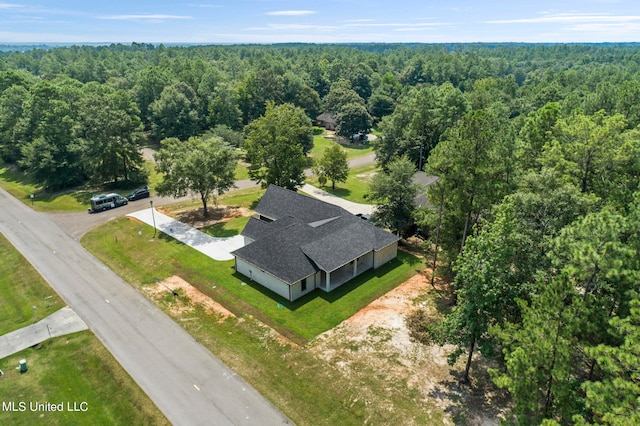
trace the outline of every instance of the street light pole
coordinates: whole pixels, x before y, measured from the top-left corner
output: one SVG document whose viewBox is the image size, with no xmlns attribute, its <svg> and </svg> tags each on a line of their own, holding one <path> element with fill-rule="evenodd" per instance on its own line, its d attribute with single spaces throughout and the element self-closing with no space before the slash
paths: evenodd
<svg viewBox="0 0 640 426">
<path fill-rule="evenodd" d="M 153 206 L 153 202 L 154 201 L 150 200 L 150 204 L 151 208 L 152 217 L 154 229 L 154 239 L 156 236 L 156 226 L 154 213 Z"/>
</svg>

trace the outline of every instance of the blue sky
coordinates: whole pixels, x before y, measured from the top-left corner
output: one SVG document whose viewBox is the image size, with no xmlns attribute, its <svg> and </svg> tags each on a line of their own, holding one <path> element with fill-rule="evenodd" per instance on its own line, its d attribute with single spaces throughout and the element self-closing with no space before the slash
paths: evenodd
<svg viewBox="0 0 640 426">
<path fill-rule="evenodd" d="M 103 42 L 200 43 L 204 44 L 306 42 L 315 43 L 384 42 L 618 42 L 640 41 L 640 2 L 636 0 L 511 0 L 507 1 L 415 0 L 404 1 L 352 0 L 295 1 L 285 0 L 196 0 L 190 1 L 168 0 L 57 0 L 0 0 L 0 43 L 16 43 L 57 42 L 62 43 Z"/>
</svg>

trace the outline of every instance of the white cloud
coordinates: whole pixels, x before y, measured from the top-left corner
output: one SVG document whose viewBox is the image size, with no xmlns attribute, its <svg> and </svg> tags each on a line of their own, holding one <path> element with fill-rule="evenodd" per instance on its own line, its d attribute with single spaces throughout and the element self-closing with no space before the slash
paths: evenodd
<svg viewBox="0 0 640 426">
<path fill-rule="evenodd" d="M 586 23 L 609 22 L 630 22 L 640 20 L 640 16 L 636 15 L 614 15 L 592 14 L 555 14 L 534 18 L 530 18 L 506 20 L 497 20 L 485 21 L 485 23 L 496 24 L 529 23 Z"/>
<path fill-rule="evenodd" d="M 220 5 L 208 4 L 190 4 L 191 7 L 208 8 L 222 8 L 225 6 Z"/>
<path fill-rule="evenodd" d="M 278 31 L 299 30 L 333 30 L 339 28 L 335 26 L 309 25 L 304 24 L 270 24 L 265 27 L 254 27 L 244 29 L 250 31 L 263 31 L 274 30 Z"/>
<path fill-rule="evenodd" d="M 568 29 L 574 31 L 586 32 L 588 33 L 597 32 L 609 34 L 624 34 L 635 33 L 636 35 L 640 33 L 640 23 L 595 23 L 591 24 L 578 24 L 569 26 Z"/>
<path fill-rule="evenodd" d="M 9 9 L 24 8 L 25 6 L 17 4 L 5 3 L 0 3 L 0 9 Z"/>
<path fill-rule="evenodd" d="M 272 16 L 301 16 L 314 14 L 318 13 L 316 11 L 306 10 L 283 10 L 285 11 L 280 11 L 268 12 L 265 14 Z"/>
<path fill-rule="evenodd" d="M 178 20 L 185 19 L 192 19 L 192 16 L 171 15 L 153 14 L 142 14 L 140 15 L 116 15 L 100 16 L 99 19 L 116 20 L 165 20 L 174 19 Z"/>
<path fill-rule="evenodd" d="M 431 27 L 437 27 L 451 25 L 447 23 L 439 23 L 436 22 L 432 23 L 352 23 L 344 25 L 344 27 L 353 27 L 372 28 L 381 27 L 403 29 L 410 29 L 417 30 L 426 28 Z"/>
</svg>

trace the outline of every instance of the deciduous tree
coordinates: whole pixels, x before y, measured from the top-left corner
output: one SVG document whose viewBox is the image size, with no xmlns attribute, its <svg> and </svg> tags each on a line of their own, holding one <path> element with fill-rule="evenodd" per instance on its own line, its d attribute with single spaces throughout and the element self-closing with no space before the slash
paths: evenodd
<svg viewBox="0 0 640 426">
<path fill-rule="evenodd" d="M 349 138 L 353 144 L 354 139 L 354 135 L 361 132 L 365 133 L 369 131 L 372 125 L 372 119 L 365 106 L 358 103 L 350 103 L 343 106 L 341 110 L 336 117 L 336 133 L 341 136 Z"/>
<path fill-rule="evenodd" d="M 315 174 L 322 180 L 326 181 L 327 180 L 331 181 L 333 190 L 335 190 L 335 182 L 346 182 L 349 171 L 346 152 L 337 144 L 335 144 L 326 149 L 323 155 L 318 162 L 314 169 Z"/>
<path fill-rule="evenodd" d="M 306 165 L 306 152 L 311 149 L 313 142 L 312 129 L 310 121 L 306 116 L 303 110 L 290 104 L 276 105 L 269 102 L 264 116 L 254 121 L 246 127 L 245 147 L 250 165 L 249 174 L 252 179 L 260 183 L 265 187 L 272 183 L 290 189 L 294 189 L 302 185 L 304 181 L 304 169 Z"/>
<path fill-rule="evenodd" d="M 204 216 L 208 216 L 208 199 L 213 198 L 215 203 L 216 197 L 229 190 L 234 185 L 234 175 L 237 157 L 235 151 L 218 137 L 201 138 L 197 137 L 192 137 L 183 142 L 175 138 L 166 139 L 162 141 L 162 147 L 155 156 L 157 163 L 157 171 L 163 174 L 163 180 L 157 187 L 158 194 L 179 197 L 184 196 L 190 193 L 199 195 L 202 203 Z"/>
</svg>

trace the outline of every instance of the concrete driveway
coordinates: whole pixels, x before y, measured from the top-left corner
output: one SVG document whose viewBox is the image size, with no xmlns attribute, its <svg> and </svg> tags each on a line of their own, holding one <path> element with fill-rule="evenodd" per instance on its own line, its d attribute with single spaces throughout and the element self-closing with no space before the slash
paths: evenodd
<svg viewBox="0 0 640 426">
<path fill-rule="evenodd" d="M 231 252 L 244 246 L 244 239 L 241 235 L 225 238 L 218 238 L 210 236 L 190 226 L 176 220 L 153 209 L 148 208 L 126 215 L 137 219 L 151 226 L 155 226 L 158 230 L 199 251 L 215 260 L 221 261 L 233 259 Z"/>
<path fill-rule="evenodd" d="M 0 359 L 18 352 L 42 342 L 50 338 L 72 333 L 88 329 L 86 324 L 68 305 L 38 322 L 6 334 L 0 337 Z"/>
<path fill-rule="evenodd" d="M 314 186 L 305 183 L 299 190 L 325 202 L 331 204 L 341 207 L 353 214 L 373 214 L 376 208 L 376 205 L 363 204 L 355 203 L 329 193 Z"/>
</svg>

